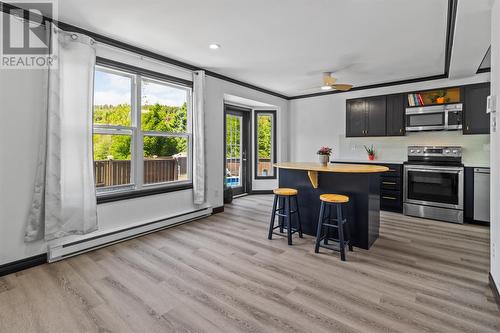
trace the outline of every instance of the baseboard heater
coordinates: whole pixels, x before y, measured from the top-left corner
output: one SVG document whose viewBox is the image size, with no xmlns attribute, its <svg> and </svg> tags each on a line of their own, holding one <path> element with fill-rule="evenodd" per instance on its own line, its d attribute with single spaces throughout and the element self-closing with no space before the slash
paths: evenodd
<svg viewBox="0 0 500 333">
<path fill-rule="evenodd" d="M 136 226 L 131 227 L 96 236 L 90 238 L 56 246 L 49 247 L 47 258 L 48 262 L 54 262 L 86 252 L 107 246 L 140 236 L 185 223 L 208 216 L 212 213 L 212 208 L 206 208 L 194 211 L 177 215 L 164 219 L 150 222 Z"/>
</svg>

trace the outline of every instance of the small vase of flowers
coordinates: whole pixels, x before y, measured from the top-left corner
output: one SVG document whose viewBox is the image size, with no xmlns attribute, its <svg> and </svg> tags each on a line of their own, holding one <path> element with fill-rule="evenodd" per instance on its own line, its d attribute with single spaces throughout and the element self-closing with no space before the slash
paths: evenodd
<svg viewBox="0 0 500 333">
<path fill-rule="evenodd" d="M 375 158 L 375 151 L 373 145 L 372 145 L 369 147 L 368 147 L 365 145 L 364 147 L 368 155 L 368 159 L 371 161 L 373 161 Z"/>
<path fill-rule="evenodd" d="M 329 161 L 331 153 L 332 153 L 332 149 L 329 147 L 323 146 L 325 147 L 321 147 L 317 152 L 318 158 L 319 163 L 320 163 L 323 165 L 327 165 Z"/>
</svg>

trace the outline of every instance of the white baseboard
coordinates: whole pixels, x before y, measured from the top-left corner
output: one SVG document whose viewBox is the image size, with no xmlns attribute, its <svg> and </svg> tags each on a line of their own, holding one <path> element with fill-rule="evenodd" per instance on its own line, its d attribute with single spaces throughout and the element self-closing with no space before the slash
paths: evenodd
<svg viewBox="0 0 500 333">
<path fill-rule="evenodd" d="M 107 246 L 146 234 L 154 232 L 205 217 L 212 213 L 211 207 L 195 211 L 177 215 L 164 219 L 150 222 L 140 225 L 116 231 L 82 240 L 67 243 L 49 247 L 47 256 L 48 262 L 53 262 L 96 249 Z"/>
</svg>

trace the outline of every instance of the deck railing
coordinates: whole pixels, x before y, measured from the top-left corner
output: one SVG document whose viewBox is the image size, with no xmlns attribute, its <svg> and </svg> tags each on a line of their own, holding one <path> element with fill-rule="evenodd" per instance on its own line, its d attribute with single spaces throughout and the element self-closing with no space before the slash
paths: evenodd
<svg viewBox="0 0 500 333">
<path fill-rule="evenodd" d="M 187 172 L 187 157 L 167 157 L 163 158 L 144 159 L 144 184 L 167 182 L 179 180 L 186 176 Z M 128 184 L 131 182 L 131 160 L 98 160 L 94 162 L 96 187 L 101 187 L 114 186 Z"/>
<path fill-rule="evenodd" d="M 240 159 L 230 158 L 229 157 L 226 161 L 226 166 L 232 176 L 240 176 Z M 259 159 L 258 164 L 257 162 L 258 170 L 258 175 L 262 175 L 264 170 L 266 170 L 268 175 L 272 167 L 270 159 Z"/>
</svg>

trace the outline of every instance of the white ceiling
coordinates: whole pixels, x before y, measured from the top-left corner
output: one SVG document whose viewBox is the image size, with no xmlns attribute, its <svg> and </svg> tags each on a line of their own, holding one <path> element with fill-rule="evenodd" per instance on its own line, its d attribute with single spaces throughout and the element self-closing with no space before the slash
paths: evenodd
<svg viewBox="0 0 500 333">
<path fill-rule="evenodd" d="M 359 86 L 433 75 L 443 74 L 445 49 L 448 0 L 257 0 L 247 1 L 225 0 L 150 0 L 134 1 L 112 0 L 59 0 L 59 20 L 72 24 L 224 75 L 287 95 L 295 95 L 319 91 L 308 89 L 320 85 L 322 71 L 334 71 L 340 82 L 351 83 Z M 223 46 L 217 51 L 209 50 L 207 45 L 214 42 Z"/>
<path fill-rule="evenodd" d="M 275 110 L 276 106 L 269 104 L 249 99 L 233 95 L 228 94 L 224 94 L 224 103 L 240 106 L 251 108 L 271 108 Z"/>
<path fill-rule="evenodd" d="M 491 48 L 489 48 L 484 58 L 481 63 L 480 68 L 480 69 L 484 69 L 491 68 Z"/>
<path fill-rule="evenodd" d="M 491 44 L 491 8 L 494 0 L 460 0 L 458 4 L 456 19 L 455 32 L 452 53 L 452 59 L 450 67 L 450 77 L 453 78 L 467 77 L 475 74 L 480 66 Z"/>
</svg>

